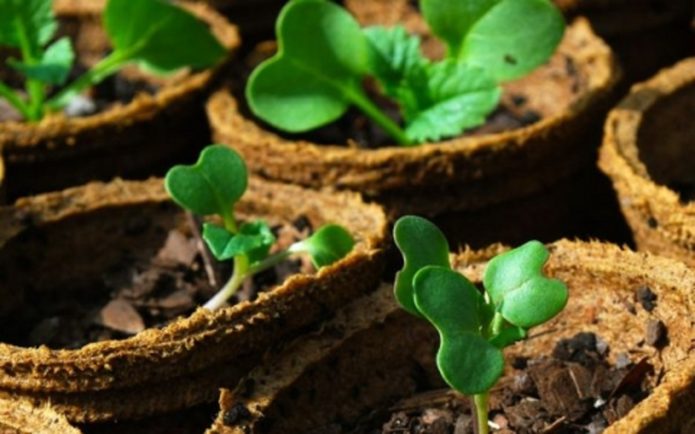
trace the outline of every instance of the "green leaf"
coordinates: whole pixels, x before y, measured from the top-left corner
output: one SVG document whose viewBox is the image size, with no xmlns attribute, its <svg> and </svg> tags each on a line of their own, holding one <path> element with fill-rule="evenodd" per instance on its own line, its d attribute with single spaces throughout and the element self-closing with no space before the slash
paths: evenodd
<svg viewBox="0 0 695 434">
<path fill-rule="evenodd" d="M 527 334 L 525 329 L 521 327 L 511 325 L 503 329 L 498 335 L 491 338 L 490 341 L 491 344 L 501 349 L 526 338 Z"/>
<path fill-rule="evenodd" d="M 393 231 L 394 240 L 403 257 L 404 263 L 403 269 L 396 274 L 394 286 L 395 296 L 400 305 L 406 310 L 412 314 L 419 316 L 421 315 L 415 304 L 413 288 L 413 279 L 415 275 L 421 268 L 430 265 L 450 267 L 449 258 L 449 245 L 444 235 L 434 224 L 423 218 L 415 216 L 403 216 L 395 223 Z"/>
<path fill-rule="evenodd" d="M 247 187 L 247 171 L 245 163 L 235 151 L 223 145 L 212 145 L 207 147 L 201 152 L 198 162 L 192 166 L 177 165 L 168 171 L 165 180 L 165 187 L 175 202 L 181 206 L 199 215 L 218 214 L 227 220 L 232 214 L 233 205 L 241 198 Z"/>
<path fill-rule="evenodd" d="M 66 80 L 72 68 L 75 56 L 70 41 L 66 36 L 58 40 L 49 46 L 45 52 L 39 63 L 31 65 L 11 59 L 7 62 L 14 68 L 23 73 L 27 78 L 37 80 L 49 84 L 63 84 Z"/>
<path fill-rule="evenodd" d="M 511 80 L 524 76 L 548 60 L 555 50 L 561 39 L 564 32 L 564 19 L 558 9 L 548 0 L 501 0 L 477 21 L 466 35 L 459 58 L 464 62 L 485 68 L 499 81 Z"/>
<path fill-rule="evenodd" d="M 487 266 L 483 281 L 487 292 L 503 317 L 512 324 L 526 329 L 544 323 L 559 313 L 567 303 L 568 291 L 564 283 L 556 279 L 550 279 L 544 276 L 542 268 L 549 256 L 549 252 L 543 244 L 537 241 L 530 241 L 522 246 L 493 258 Z"/>
<path fill-rule="evenodd" d="M 427 87 L 427 75 L 426 66 L 430 63 L 420 52 L 420 38 L 408 34 L 402 26 L 397 26 L 389 29 L 379 26 L 373 26 L 363 30 L 368 42 L 370 66 L 370 72 L 377 80 L 387 95 L 397 100 L 403 110 L 406 120 L 428 102 Z"/>
<path fill-rule="evenodd" d="M 492 78 L 482 69 L 466 65 L 447 59 L 430 67 L 428 71 L 428 87 L 429 105 L 408 121 L 406 132 L 408 138 L 415 142 L 436 141 L 446 137 L 457 136 L 467 129 L 484 123 L 486 117 L 497 107 L 501 94 L 501 90 L 496 81 Z"/>
<path fill-rule="evenodd" d="M 441 374 L 448 384 L 462 393 L 470 395 L 481 393 L 490 389 L 502 375 L 504 360 L 501 351 L 481 336 L 481 328 L 485 325 L 482 321 L 486 307 L 484 298 L 474 285 L 462 275 L 448 268 L 436 266 L 428 266 L 417 272 L 413 280 L 415 295 L 415 303 L 418 309 L 438 330 L 441 342 L 437 357 L 437 364 Z"/>
<path fill-rule="evenodd" d="M 123 61 L 132 61 L 149 70 L 161 73 L 168 73 L 184 67 L 201 68 L 211 67 L 221 60 L 226 50 L 211 32 L 207 24 L 201 21 L 186 11 L 166 0 L 109 0 L 104 13 L 104 24 L 115 50 Z"/>
<path fill-rule="evenodd" d="M 424 17 L 433 33 L 446 43 L 451 57 L 457 57 L 460 51 L 464 40 L 473 25 L 491 8 L 501 0 L 467 0 L 463 1 L 441 0 L 420 0 L 420 6 Z"/>
<path fill-rule="evenodd" d="M 26 39 L 30 53 L 37 58 L 40 54 L 40 48 L 47 43 L 54 35 L 57 28 L 57 23 L 54 17 L 51 0 L 0 0 L 0 44 L 20 48 L 22 44 L 22 39 Z"/>
<path fill-rule="evenodd" d="M 309 238 L 294 244 L 290 247 L 289 251 L 293 253 L 306 252 L 311 256 L 312 262 L 316 268 L 327 266 L 341 259 L 351 252 L 354 246 L 355 242 L 352 236 L 346 229 L 341 226 L 333 224 L 329 224 L 322 227 L 313 233 Z"/>
<path fill-rule="evenodd" d="M 270 228 L 264 221 L 256 221 L 241 225 L 237 234 L 233 234 L 223 228 L 213 224 L 207 223 L 204 224 L 202 237 L 206 242 L 214 256 L 220 261 L 229 260 L 236 256 L 243 255 L 247 256 L 250 264 L 258 262 L 266 258 L 272 245 L 275 241 L 275 237 Z"/>
<path fill-rule="evenodd" d="M 278 53 L 255 69 L 247 82 L 246 95 L 250 108 L 255 115 L 272 125 L 289 132 L 303 132 L 326 124 L 342 116 L 350 104 L 352 94 L 361 93 L 361 81 L 368 69 L 367 42 L 358 24 L 352 16 L 340 7 L 329 2 L 313 0 L 289 2 L 281 12 L 277 22 Z"/>
</svg>

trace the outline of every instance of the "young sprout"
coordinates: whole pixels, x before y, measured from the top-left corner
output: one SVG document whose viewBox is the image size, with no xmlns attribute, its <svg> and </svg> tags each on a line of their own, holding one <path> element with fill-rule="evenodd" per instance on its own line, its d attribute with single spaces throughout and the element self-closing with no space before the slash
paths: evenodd
<svg viewBox="0 0 695 434">
<path fill-rule="evenodd" d="M 422 56 L 419 38 L 407 34 L 402 27 L 385 28 L 379 26 L 362 29 L 349 13 L 336 4 L 322 0 L 289 1 L 277 19 L 278 53 L 256 68 L 247 82 L 246 97 L 253 114 L 276 128 L 293 133 L 315 129 L 338 119 L 353 105 L 377 124 L 399 144 L 408 146 L 458 135 L 467 129 L 480 125 L 497 106 L 501 95 L 500 83 L 521 77 L 547 61 L 554 51 L 564 32 L 564 22 L 561 14 L 549 0 L 479 0 L 473 1 L 421 0 L 421 9 L 431 29 L 449 48 L 445 60 L 434 62 Z M 368 77 L 375 78 L 384 94 L 400 106 L 404 127 L 384 113 L 367 95 L 362 83 Z"/>
<path fill-rule="evenodd" d="M 354 240 L 347 230 L 340 225 L 328 224 L 318 229 L 307 239 L 294 243 L 286 250 L 270 254 L 270 250 L 276 240 L 268 224 L 261 220 L 239 223 L 235 218 L 234 207 L 246 190 L 248 177 L 245 163 L 235 151 L 223 145 L 210 145 L 201 152 L 198 162 L 191 166 L 178 165 L 169 170 L 165 179 L 165 187 L 175 202 L 187 210 L 202 216 L 218 215 L 223 226 L 212 223 L 204 223 L 202 236 L 214 256 L 221 261 L 234 260 L 233 274 L 225 285 L 204 307 L 213 310 L 220 308 L 238 289 L 244 281 L 255 274 L 274 266 L 294 254 L 307 253 L 316 268 L 327 266 L 341 259 L 353 249 Z"/>
<path fill-rule="evenodd" d="M 75 56 L 70 40 L 65 36 L 54 41 L 58 25 L 53 13 L 51 0 L 0 0 L 0 47 L 5 46 L 18 50 L 22 59 L 8 58 L 7 64 L 26 78 L 26 96 L 0 81 L 0 97 L 4 98 L 28 121 L 39 121 L 48 111 L 61 109 L 68 104 L 71 98 L 117 72 L 128 64 L 136 64 L 145 69 L 160 74 L 166 74 L 184 67 L 205 68 L 216 64 L 224 55 L 225 49 L 211 33 L 207 25 L 167 0 L 109 0 L 103 14 L 104 27 L 113 47 L 113 51 L 89 70 L 62 89 L 73 67 Z"/>
<path fill-rule="evenodd" d="M 394 229 L 394 239 L 404 258 L 404 268 L 396 275 L 395 295 L 400 305 L 406 310 L 431 322 L 440 334 L 440 345 L 436 359 L 438 368 L 444 380 L 454 389 L 463 394 L 473 397 L 478 434 L 488 434 L 488 405 L 489 391 L 503 374 L 504 362 L 502 349 L 527 336 L 528 329 L 546 322 L 558 314 L 567 303 L 568 290 L 563 282 L 545 276 L 542 269 L 549 256 L 548 250 L 539 241 L 531 241 L 517 248 L 497 256 L 489 261 L 483 277 L 484 294 L 462 274 L 451 269 L 448 257 L 449 248 L 445 237 L 435 225 L 421 217 L 407 216 L 397 220 Z"/>
</svg>

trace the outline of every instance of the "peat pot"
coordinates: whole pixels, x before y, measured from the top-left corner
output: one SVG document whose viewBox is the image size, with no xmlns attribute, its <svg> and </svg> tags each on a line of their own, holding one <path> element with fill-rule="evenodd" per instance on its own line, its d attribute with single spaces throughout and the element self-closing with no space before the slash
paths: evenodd
<svg viewBox="0 0 695 434">
<path fill-rule="evenodd" d="M 224 390 L 220 399 L 221 411 L 207 434 L 235 434 L 336 432 L 381 432 L 381 426 L 393 412 L 401 418 L 434 401 L 443 399 L 454 405 L 464 405 L 469 401 L 445 389 L 433 368 L 433 358 L 438 339 L 428 324 L 408 315 L 396 306 L 390 288 L 382 287 L 379 291 L 354 302 L 321 328 L 322 334 L 303 337 L 253 371 L 233 390 Z M 604 434 L 663 433 L 690 433 L 695 421 L 692 410 L 695 403 L 695 361 L 692 344 L 695 274 L 682 263 L 646 253 L 635 253 L 610 244 L 563 241 L 549 244 L 551 258 L 546 267 L 547 274 L 567 282 L 570 292 L 568 305 L 555 319 L 530 331 L 529 338 L 506 349 L 507 371 L 499 382 L 500 386 L 511 387 L 522 368 L 532 378 L 545 379 L 545 371 L 533 373 L 530 359 L 550 355 L 560 340 L 577 336 L 595 336 L 595 351 L 604 351 L 611 365 L 632 362 L 611 394 L 620 394 L 626 383 L 644 375 L 646 366 L 654 370 L 643 380 L 651 389 L 650 393 L 628 411 L 612 409 L 610 402 L 583 402 L 590 407 L 603 405 L 617 415 Z M 502 249 L 497 247 L 484 252 L 467 252 L 453 257 L 454 266 L 475 282 L 480 283 L 485 258 Z M 569 385 L 569 393 L 577 394 L 588 385 L 579 364 L 570 364 L 573 373 L 547 374 L 552 383 Z M 493 389 L 490 402 L 493 409 L 504 401 Z M 648 332 L 655 327 L 661 331 L 657 339 Z M 430 423 L 438 414 L 429 412 Z M 562 429 L 562 417 L 554 428 Z M 539 427 L 535 432 L 548 432 Z"/>
<path fill-rule="evenodd" d="M 472 211 L 535 193 L 590 166 L 595 154 L 590 126 L 596 123 L 618 77 L 611 50 L 593 33 L 587 21 L 579 19 L 569 27 L 557 51 L 550 61 L 525 78 L 505 85 L 502 110 L 528 120 L 529 124 L 495 132 L 485 132 L 486 125 L 475 133 L 438 143 L 409 148 L 392 146 L 377 148 L 347 146 L 353 139 L 345 136 L 343 142 L 317 143 L 303 137 L 284 136 L 271 130 L 251 117 L 243 101 L 241 89 L 222 90 L 214 94 L 208 102 L 207 110 L 215 141 L 230 145 L 242 154 L 252 172 L 264 178 L 315 188 L 350 189 L 384 204 L 391 216 L 413 213 L 433 216 L 446 211 Z"/>
<path fill-rule="evenodd" d="M 106 81 L 111 90 L 104 94 L 117 93 L 108 97 L 124 100 L 108 104 L 100 112 L 80 117 L 68 117 L 62 114 L 50 116 L 35 124 L 12 120 L 0 121 L 0 147 L 5 158 L 7 191 L 10 198 L 47 191 L 53 191 L 99 179 L 108 180 L 115 176 L 146 177 L 162 173 L 175 162 L 197 154 L 201 143 L 208 143 L 209 133 L 202 106 L 218 75 L 230 61 L 240 43 L 237 28 L 212 9 L 203 5 L 193 5 L 188 8 L 209 24 L 214 34 L 228 50 L 228 55 L 217 67 L 197 72 L 181 72 L 167 78 L 159 78 L 139 72 L 134 66 L 124 69 L 115 79 Z M 55 11 L 62 26 L 61 31 L 71 36 L 77 55 L 77 63 L 83 66 L 95 64 L 109 48 L 101 23 L 101 14 L 106 0 L 55 0 Z"/>
<path fill-rule="evenodd" d="M 599 164 L 602 170 L 611 178 L 626 219 L 632 229 L 637 246 L 641 249 L 680 259 L 695 267 L 695 174 L 692 155 L 694 148 L 695 126 L 692 121 L 692 115 L 695 111 L 695 58 L 690 58 L 664 70 L 648 81 L 635 85 L 628 96 L 610 113 L 606 122 Z"/>
<path fill-rule="evenodd" d="M 261 359 L 269 345 L 290 338 L 353 299 L 376 288 L 383 268 L 382 248 L 387 236 L 386 219 L 380 207 L 364 204 L 356 194 L 329 195 L 254 179 L 236 209 L 240 221 L 261 218 L 279 230 L 278 239 L 331 222 L 345 226 L 357 241 L 354 250 L 343 259 L 316 272 L 294 262 L 297 268 L 281 269 L 279 264 L 273 274 L 255 281 L 256 293 L 245 287 L 232 305 L 213 312 L 195 307 L 210 298 L 221 285 L 211 283 L 203 248 L 199 250 L 194 233 L 199 224 L 168 200 L 161 179 L 99 183 L 21 199 L 12 206 L 0 208 L 0 350 L 0 399 L 27 398 L 36 403 L 48 403 L 73 423 L 133 419 L 214 401 L 222 384 L 232 384 Z M 218 279 L 228 279 L 229 268 Z"/>
</svg>

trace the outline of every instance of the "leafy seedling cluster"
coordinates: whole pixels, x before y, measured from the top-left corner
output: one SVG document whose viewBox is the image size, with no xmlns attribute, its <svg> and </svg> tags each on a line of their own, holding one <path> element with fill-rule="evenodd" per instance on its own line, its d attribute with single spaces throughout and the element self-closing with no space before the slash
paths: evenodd
<svg viewBox="0 0 695 434">
<path fill-rule="evenodd" d="M 128 64 L 136 64 L 149 71 L 159 74 L 166 74 L 184 67 L 205 68 L 216 64 L 224 55 L 225 49 L 212 34 L 207 25 L 184 10 L 165 0 L 109 0 L 103 14 L 104 28 L 114 50 L 82 75 L 65 86 L 75 61 L 75 54 L 70 40 L 66 37 L 55 38 L 58 28 L 58 24 L 53 13 L 51 0 L 0 0 L 0 47 L 8 47 L 19 52 L 21 59 L 10 57 L 7 61 L 7 65 L 25 78 L 26 89 L 25 94 L 0 81 L 0 96 L 8 101 L 27 121 L 39 121 L 46 113 L 64 108 L 74 96 L 114 74 Z"/>
<path fill-rule="evenodd" d="M 564 22 L 561 14 L 549 0 L 478 0 L 474 1 L 420 0 L 421 10 L 432 32 L 447 45 L 447 58 L 435 62 L 423 56 L 418 37 L 407 34 L 403 27 L 388 28 L 377 26 L 362 29 L 354 18 L 340 6 L 324 0 L 294 0 L 285 6 L 277 20 L 278 53 L 255 68 L 247 83 L 246 98 L 253 113 L 276 128 L 293 133 L 315 129 L 338 119 L 352 106 L 358 107 L 400 145 L 412 145 L 459 135 L 465 130 L 480 125 L 497 106 L 501 95 L 500 83 L 522 77 L 549 59 L 564 33 Z M 399 106 L 404 127 L 386 114 L 367 94 L 363 83 L 370 77 L 376 80 L 383 94 Z"/>
<path fill-rule="evenodd" d="M 309 253 L 314 266 L 318 268 L 329 265 L 341 259 L 353 249 L 355 243 L 349 232 L 341 226 L 333 224 L 326 225 L 318 229 L 307 239 L 294 243 L 286 250 L 269 254 L 276 239 L 267 223 L 261 220 L 246 222 L 240 225 L 235 218 L 234 207 L 246 190 L 248 177 L 246 165 L 236 152 L 224 145 L 211 145 L 203 150 L 197 163 L 191 166 L 176 166 L 169 170 L 165 179 L 165 187 L 174 201 L 184 208 L 200 216 L 218 215 L 223 226 L 208 222 L 203 225 L 202 236 L 213 255 L 220 261 L 234 260 L 233 274 L 225 285 L 204 307 L 213 310 L 220 308 L 238 289 L 244 281 L 255 274 L 274 266 L 294 254 Z"/>
<path fill-rule="evenodd" d="M 564 282 L 544 276 L 542 269 L 550 254 L 543 244 L 537 241 L 531 241 L 517 248 L 497 256 L 489 261 L 483 277 L 484 294 L 465 277 L 451 268 L 449 260 L 449 247 L 445 237 L 435 225 L 421 217 L 407 216 L 398 220 L 394 228 L 394 239 L 404 258 L 404 268 L 395 275 L 395 298 L 405 310 L 432 323 L 440 334 L 440 345 L 437 355 L 437 366 L 443 378 L 452 388 L 465 395 L 474 396 L 478 434 L 486 434 L 488 430 L 488 405 L 489 391 L 503 374 L 504 360 L 502 349 L 527 336 L 528 329 L 546 322 L 558 314 L 567 303 L 568 291 Z"/>
</svg>

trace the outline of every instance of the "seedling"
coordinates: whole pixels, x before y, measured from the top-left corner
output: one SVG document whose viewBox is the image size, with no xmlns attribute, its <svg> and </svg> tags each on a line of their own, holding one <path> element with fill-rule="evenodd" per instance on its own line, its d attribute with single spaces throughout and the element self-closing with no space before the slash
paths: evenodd
<svg viewBox="0 0 695 434">
<path fill-rule="evenodd" d="M 221 261 L 234 259 L 233 275 L 225 285 L 204 307 L 213 310 L 220 308 L 238 289 L 246 279 L 277 264 L 295 254 L 308 253 L 316 268 L 327 266 L 346 256 L 354 248 L 354 240 L 347 230 L 339 225 L 331 224 L 321 227 L 308 238 L 293 244 L 286 250 L 270 254 L 270 250 L 276 240 L 268 224 L 261 220 L 246 222 L 240 225 L 235 218 L 234 207 L 246 190 L 248 177 L 245 163 L 236 152 L 223 145 L 211 145 L 203 150 L 197 163 L 191 166 L 174 166 L 166 175 L 165 186 L 174 201 L 184 208 L 201 216 L 217 215 L 222 222 L 222 226 L 210 222 L 204 223 L 202 236 L 214 256 Z"/>
<path fill-rule="evenodd" d="M 407 34 L 402 27 L 385 28 L 379 26 L 362 29 L 349 13 L 336 4 L 322 0 L 294 0 L 285 6 L 277 20 L 278 53 L 256 68 L 247 82 L 246 95 L 252 113 L 278 129 L 294 133 L 315 129 L 338 119 L 352 106 L 357 107 L 401 145 L 412 145 L 458 135 L 467 129 L 480 125 L 497 106 L 501 95 L 501 83 L 521 77 L 547 61 L 554 51 L 564 32 L 564 22 L 560 13 L 549 0 L 479 0 L 475 1 L 421 0 L 423 14 L 431 29 L 449 47 L 445 60 L 434 62 L 422 56 L 419 38 Z M 362 84 L 368 76 L 376 79 L 383 94 L 400 106 L 404 127 L 387 115 L 368 96 Z"/>
<path fill-rule="evenodd" d="M 483 277 L 484 294 L 462 274 L 451 269 L 448 257 L 449 247 L 444 236 L 435 225 L 420 217 L 407 216 L 398 220 L 394 228 L 394 239 L 404 258 L 404 267 L 395 277 L 395 298 L 404 309 L 431 322 L 440 334 L 440 345 L 437 355 L 437 366 L 444 380 L 454 389 L 463 394 L 473 397 L 478 434 L 488 434 L 488 407 L 489 391 L 503 374 L 504 360 L 502 349 L 527 336 L 528 329 L 546 322 L 558 314 L 567 303 L 568 290 L 563 282 L 545 276 L 542 269 L 549 256 L 548 250 L 539 241 L 531 241 L 517 248 L 497 256 L 489 261 Z"/>
<path fill-rule="evenodd" d="M 64 87 L 76 58 L 70 41 L 66 36 L 54 40 L 58 26 L 52 10 L 52 0 L 0 0 L 0 45 L 18 50 L 22 59 L 8 58 L 7 64 L 26 78 L 26 96 L 0 81 L 0 96 L 6 99 L 28 121 L 38 121 L 48 112 L 61 109 L 76 95 L 116 73 L 128 64 L 136 64 L 149 71 L 161 74 L 166 74 L 184 67 L 203 68 L 212 66 L 223 57 L 225 50 L 205 24 L 187 12 L 166 0 L 109 0 L 103 14 L 104 27 L 113 47 L 113 51 L 89 70 Z"/>
</svg>

